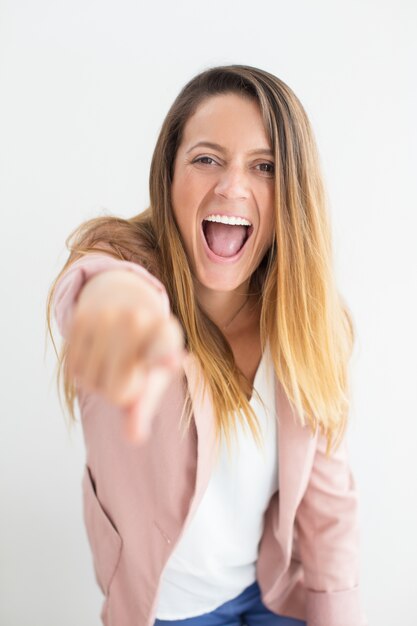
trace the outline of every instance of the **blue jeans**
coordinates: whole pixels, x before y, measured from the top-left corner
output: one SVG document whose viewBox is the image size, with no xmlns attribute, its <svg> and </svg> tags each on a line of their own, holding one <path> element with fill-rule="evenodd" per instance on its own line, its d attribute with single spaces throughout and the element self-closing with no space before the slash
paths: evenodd
<svg viewBox="0 0 417 626">
<path fill-rule="evenodd" d="M 245 626 L 306 626 L 306 622 L 297 619 L 279 615 L 272 612 L 261 602 L 260 588 L 256 581 L 234 599 L 228 601 L 213 611 L 199 616 L 176 620 L 164 620 L 156 619 L 153 626 Z"/>
</svg>

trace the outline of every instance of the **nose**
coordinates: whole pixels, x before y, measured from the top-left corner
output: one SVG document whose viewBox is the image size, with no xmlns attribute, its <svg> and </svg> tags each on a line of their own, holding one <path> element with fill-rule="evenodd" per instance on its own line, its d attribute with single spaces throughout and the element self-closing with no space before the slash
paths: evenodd
<svg viewBox="0 0 417 626">
<path fill-rule="evenodd" d="M 214 190 L 216 194 L 227 199 L 244 199 L 249 197 L 248 181 L 247 180 L 246 175 L 242 168 L 237 165 L 235 165 L 223 169 L 220 175 Z"/>
</svg>

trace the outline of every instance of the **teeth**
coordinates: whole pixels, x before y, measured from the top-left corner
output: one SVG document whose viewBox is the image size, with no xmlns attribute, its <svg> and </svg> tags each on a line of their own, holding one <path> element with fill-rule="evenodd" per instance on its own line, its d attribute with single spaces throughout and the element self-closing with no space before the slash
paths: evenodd
<svg viewBox="0 0 417 626">
<path fill-rule="evenodd" d="M 205 221 L 217 222 L 220 223 L 234 225 L 238 225 L 251 226 L 251 223 L 247 220 L 243 218 L 237 217 L 232 217 L 220 215 L 210 215 L 205 218 Z"/>
</svg>

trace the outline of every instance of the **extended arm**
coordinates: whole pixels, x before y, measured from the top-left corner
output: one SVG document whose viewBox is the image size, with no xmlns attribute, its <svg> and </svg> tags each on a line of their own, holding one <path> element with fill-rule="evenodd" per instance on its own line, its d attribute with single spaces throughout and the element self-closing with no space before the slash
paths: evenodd
<svg viewBox="0 0 417 626">
<path fill-rule="evenodd" d="M 126 415 L 126 434 L 132 442 L 144 441 L 148 437 L 150 425 L 161 397 L 183 358 L 183 335 L 179 322 L 170 312 L 169 302 L 164 286 L 141 266 L 131 262 L 115 259 L 105 254 L 90 253 L 75 261 L 60 278 L 56 286 L 53 302 L 54 313 L 62 336 L 67 340 L 66 369 L 69 376 L 85 391 L 99 392 L 111 403 L 123 409 Z"/>
</svg>

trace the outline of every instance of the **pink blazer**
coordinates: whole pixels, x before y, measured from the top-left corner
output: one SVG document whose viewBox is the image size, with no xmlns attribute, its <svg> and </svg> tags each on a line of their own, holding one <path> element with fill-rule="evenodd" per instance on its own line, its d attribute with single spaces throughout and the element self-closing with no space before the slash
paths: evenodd
<svg viewBox="0 0 417 626">
<path fill-rule="evenodd" d="M 77 395 L 86 447 L 86 463 L 83 481 L 84 520 L 93 558 L 96 579 L 105 597 L 101 615 L 104 626 L 152 626 L 155 619 L 160 581 L 164 567 L 200 501 L 208 483 L 214 459 L 214 416 L 211 402 L 198 385 L 196 375 L 198 365 L 193 355 L 188 354 L 183 370 L 169 386 L 157 411 L 149 441 L 140 447 L 127 444 L 122 435 L 123 411 L 109 404 L 100 394 L 78 389 Z M 280 382 L 276 378 L 276 396 L 278 421 L 277 436 L 279 467 L 279 490 L 271 498 L 264 516 L 264 531 L 260 542 L 256 573 L 264 604 L 273 612 L 307 621 L 308 626 L 367 626 L 367 620 L 362 610 L 358 582 L 359 556 L 358 502 L 355 482 L 348 464 L 346 439 L 328 459 L 325 455 L 325 439 L 297 422 Z M 169 301 L 164 287 L 157 279 L 136 263 L 115 259 L 103 253 L 94 253 L 77 260 L 59 280 L 54 298 L 54 313 L 61 335 L 66 337 L 75 302 L 84 283 L 98 272 L 121 268 L 135 272 L 151 283 L 160 294 L 162 310 L 169 314 Z M 187 386 L 191 394 L 194 419 L 184 438 L 179 431 L 179 417 Z"/>
</svg>

